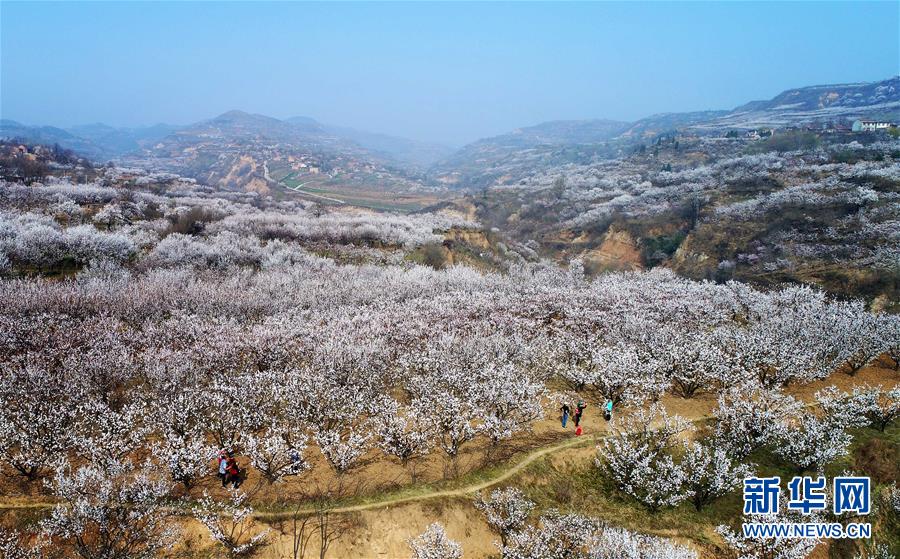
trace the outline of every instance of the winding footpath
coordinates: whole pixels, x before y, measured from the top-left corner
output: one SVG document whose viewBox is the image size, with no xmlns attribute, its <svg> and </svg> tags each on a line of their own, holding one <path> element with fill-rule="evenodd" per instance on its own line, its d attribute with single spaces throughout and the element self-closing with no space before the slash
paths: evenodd
<svg viewBox="0 0 900 559">
<path fill-rule="evenodd" d="M 442 498 L 465 497 L 499 484 L 516 476 L 531 464 L 551 454 L 561 451 L 595 444 L 611 435 L 612 431 L 607 430 L 594 435 L 577 436 L 555 443 L 535 448 L 515 462 L 511 460 L 503 467 L 498 469 L 492 477 L 460 487 L 447 489 L 431 489 L 418 494 L 410 495 L 397 494 L 385 496 L 377 500 L 346 506 L 326 507 L 330 513 L 349 513 L 391 507 L 404 504 Z M 267 521 L 277 520 L 316 512 L 315 507 L 302 507 L 274 512 L 257 511 L 252 515 L 257 519 Z M 8 503 L 0 502 L 0 510 L 33 509 L 43 509 L 55 507 L 55 502 Z M 681 416 L 693 425 L 710 419 L 711 415 L 702 415 L 698 417 L 688 418 Z M 805 407 L 810 407 L 814 404 L 807 403 Z"/>
<path fill-rule="evenodd" d="M 305 190 L 301 190 L 301 186 L 302 187 L 312 181 L 308 181 L 298 185 L 295 187 L 287 187 L 300 194 L 318 198 L 333 202 L 340 204 L 345 204 L 346 202 L 342 200 L 321 195 Z"/>
<path fill-rule="evenodd" d="M 386 497 L 375 501 L 341 507 L 329 508 L 330 513 L 348 513 L 387 507 L 413 502 L 449 497 L 457 497 L 469 495 L 496 485 L 517 475 L 534 462 L 552 453 L 571 448 L 585 446 L 607 436 L 608 435 L 576 437 L 538 448 L 527 454 L 517 462 L 499 470 L 495 476 L 466 486 L 445 490 L 436 489 L 415 495 Z M 0 502 L 0 510 L 35 509 L 52 508 L 57 503 L 49 502 L 9 503 Z M 293 509 L 289 512 L 255 512 L 256 518 L 269 520 L 298 513 L 302 514 L 315 512 L 314 508 Z"/>
<path fill-rule="evenodd" d="M 344 513 L 357 512 L 440 498 L 453 497 L 461 497 L 473 494 L 496 485 L 513 477 L 521 472 L 532 463 L 554 452 L 570 448 L 585 446 L 607 436 L 592 436 L 576 437 L 550 445 L 538 448 L 526 455 L 518 462 L 500 470 L 494 477 L 475 483 L 458 488 L 442 490 L 434 490 L 415 495 L 388 497 L 376 501 L 327 509 L 333 513 Z M 300 508 L 285 512 L 270 513 L 264 512 L 256 512 L 255 517 L 264 520 L 273 520 L 296 514 L 305 514 L 315 512 L 314 508 Z"/>
</svg>

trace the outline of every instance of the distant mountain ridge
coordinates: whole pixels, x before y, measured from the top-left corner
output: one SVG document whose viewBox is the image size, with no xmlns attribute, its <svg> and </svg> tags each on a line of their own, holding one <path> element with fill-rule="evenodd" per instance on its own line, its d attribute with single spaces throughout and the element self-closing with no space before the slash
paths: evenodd
<svg viewBox="0 0 900 559">
<path fill-rule="evenodd" d="M 496 184 L 510 184 L 533 170 L 571 163 L 580 164 L 621 154 L 629 146 L 653 140 L 660 135 L 686 130 L 698 134 L 715 134 L 727 130 L 749 130 L 761 128 L 781 128 L 816 123 L 844 123 L 861 118 L 877 118 L 900 121 L 900 75 L 885 80 L 874 82 L 811 86 L 786 90 L 769 100 L 750 102 L 730 110 L 713 110 L 652 115 L 631 123 L 603 120 L 550 121 L 470 143 L 430 168 L 429 175 L 434 182 L 466 188 L 479 188 Z"/>
<path fill-rule="evenodd" d="M 0 123 L 0 138 L 18 139 L 35 144 L 51 145 L 59 144 L 63 147 L 77 152 L 81 155 L 94 159 L 102 158 L 104 152 L 91 141 L 73 134 L 63 129 L 51 126 L 29 126 L 13 120 L 3 119 Z"/>
<path fill-rule="evenodd" d="M 19 139 L 30 143 L 49 145 L 58 144 L 64 148 L 73 150 L 81 155 L 97 161 L 113 158 L 138 150 L 172 133 L 181 127 L 163 124 L 145 127 L 127 128 L 116 128 L 100 123 L 75 126 L 66 129 L 50 126 L 30 126 L 11 120 L 0 120 L 0 138 Z"/>
<path fill-rule="evenodd" d="M 817 85 L 787 90 L 769 100 L 753 101 L 734 109 L 732 113 L 765 110 L 770 110 L 775 108 L 789 106 L 794 109 L 815 110 L 831 107 L 860 107 L 876 105 L 887 102 L 897 102 L 900 98 L 900 75 L 883 81 L 827 85 Z"/>
<path fill-rule="evenodd" d="M 789 89 L 768 100 L 751 101 L 733 109 L 657 114 L 631 123 L 604 119 L 566 120 L 551 121 L 517 129 L 505 134 L 475 141 L 455 151 L 444 146 L 343 127 L 327 125 L 305 116 L 282 119 L 235 110 L 185 126 L 158 125 L 140 128 L 115 128 L 101 124 L 78 126 L 65 129 L 48 126 L 29 126 L 10 120 L 0 120 L 0 137 L 13 137 L 36 143 L 57 144 L 96 160 L 120 157 L 131 154 L 155 157 L 178 157 L 194 146 L 205 146 L 208 157 L 214 157 L 216 149 L 233 151 L 237 145 L 251 141 L 259 147 L 276 144 L 308 152 L 324 152 L 397 168 L 405 168 L 417 173 L 427 169 L 430 182 L 452 186 L 477 187 L 516 180 L 530 169 L 614 157 L 631 145 L 652 140 L 659 135 L 679 131 L 708 134 L 734 129 L 777 128 L 827 122 L 845 122 L 865 117 L 900 120 L 900 75 L 878 82 L 820 85 Z"/>
<path fill-rule="evenodd" d="M 768 100 L 752 101 L 728 111 L 710 111 L 695 113 L 677 113 L 652 117 L 636 122 L 634 128 L 644 131 L 659 130 L 669 126 L 673 129 L 687 128 L 700 132 L 726 129 L 749 130 L 759 128 L 776 128 L 819 123 L 847 121 L 862 118 L 882 118 L 900 120 L 900 75 L 882 81 L 828 85 L 820 85 L 789 89 Z"/>
<path fill-rule="evenodd" d="M 292 123 L 265 115 L 248 113 L 240 110 L 232 110 L 213 118 L 195 123 L 177 132 L 178 135 L 204 135 L 218 134 L 224 137 L 236 138 L 245 137 L 257 137 L 285 141 L 310 141 L 316 138 L 327 136 L 323 128 L 316 124 L 305 125 Z"/>
<path fill-rule="evenodd" d="M 328 132 L 337 137 L 345 138 L 378 155 L 395 160 L 402 163 L 425 168 L 453 153 L 454 149 L 439 143 L 425 142 L 385 134 L 375 133 L 359 130 L 353 128 L 328 125 L 323 125 Z M 297 119 L 288 119 L 288 122 L 293 122 Z"/>
<path fill-rule="evenodd" d="M 237 110 L 230 110 L 215 117 L 182 126 L 163 124 L 145 127 L 119 128 L 100 123 L 75 126 L 66 129 L 49 126 L 31 126 L 10 120 L 0 121 L 0 137 L 17 138 L 34 143 L 57 144 L 97 160 L 136 154 L 144 150 L 165 150 L 215 138 L 226 140 L 267 140 L 295 145 L 302 148 L 354 153 L 369 152 L 375 158 L 423 168 L 452 153 L 452 149 L 443 145 L 354 129 L 323 124 L 309 117 L 294 117 L 282 120 L 264 115 Z"/>
<path fill-rule="evenodd" d="M 592 143 L 606 141 L 624 132 L 630 124 L 626 122 L 602 119 L 589 119 L 587 120 L 566 120 L 550 121 L 527 127 L 514 130 L 507 134 L 481 140 L 475 143 L 493 143 L 501 145 L 520 146 L 548 145 L 578 143 Z"/>
<path fill-rule="evenodd" d="M 146 127 L 124 128 L 116 128 L 100 123 L 70 127 L 66 130 L 73 135 L 88 140 L 100 150 L 110 155 L 115 156 L 139 150 L 179 130 L 180 126 L 161 124 Z"/>
</svg>

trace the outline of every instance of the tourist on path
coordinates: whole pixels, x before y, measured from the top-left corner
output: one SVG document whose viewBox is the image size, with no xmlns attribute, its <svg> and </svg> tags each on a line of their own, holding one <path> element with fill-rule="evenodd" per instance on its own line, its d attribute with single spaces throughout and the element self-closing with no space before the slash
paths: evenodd
<svg viewBox="0 0 900 559">
<path fill-rule="evenodd" d="M 217 474 L 221 481 L 223 487 L 225 487 L 227 482 L 227 453 L 225 449 L 221 449 L 218 454 L 217 461 L 218 471 L 217 469 Z"/>
<path fill-rule="evenodd" d="M 576 427 L 580 426 L 580 424 L 583 414 L 586 405 L 583 400 L 579 400 L 573 417 L 574 421 Z"/>
<path fill-rule="evenodd" d="M 227 460 L 226 483 L 231 483 L 233 488 L 235 489 L 239 488 L 242 483 L 241 475 L 241 471 L 234 456 L 233 452 L 230 452 Z"/>
</svg>

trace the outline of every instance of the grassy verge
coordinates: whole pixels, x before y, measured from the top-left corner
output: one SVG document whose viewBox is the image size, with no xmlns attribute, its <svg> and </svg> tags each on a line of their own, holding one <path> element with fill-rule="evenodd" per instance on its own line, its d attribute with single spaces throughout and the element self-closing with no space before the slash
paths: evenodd
<svg viewBox="0 0 900 559">
<path fill-rule="evenodd" d="M 538 504 L 538 511 L 543 512 L 551 508 L 600 518 L 613 524 L 641 532 L 688 540 L 715 556 L 725 553 L 714 528 L 723 524 L 735 527 L 740 523 L 743 504 L 740 490 L 725 495 L 697 512 L 690 503 L 652 513 L 635 500 L 620 491 L 591 463 L 557 464 L 544 459 L 530 464 L 513 482 Z M 852 429 L 854 438 L 849 454 L 826 466 L 825 473 L 828 480 L 847 471 L 872 477 L 874 501 L 884 487 L 900 481 L 900 426 L 896 422 L 884 432 L 871 428 Z M 900 553 L 900 526 L 895 513 L 880 512 L 860 521 L 873 523 L 873 540 L 889 545 L 894 554 Z M 749 462 L 756 464 L 758 473 L 767 476 L 779 475 L 785 481 L 797 474 L 794 468 L 769 451 L 759 451 L 750 456 Z M 833 542 L 828 551 L 831 557 L 855 557 L 854 541 Z"/>
</svg>

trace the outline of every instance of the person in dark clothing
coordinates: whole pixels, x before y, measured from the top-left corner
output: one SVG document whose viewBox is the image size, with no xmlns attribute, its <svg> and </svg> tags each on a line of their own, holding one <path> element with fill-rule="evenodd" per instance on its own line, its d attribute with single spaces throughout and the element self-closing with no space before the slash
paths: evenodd
<svg viewBox="0 0 900 559">
<path fill-rule="evenodd" d="M 570 414 L 570 408 L 567 403 L 563 403 L 560 409 L 562 413 L 561 418 L 561 424 L 563 428 L 565 428 Z"/>
<path fill-rule="evenodd" d="M 242 478 L 241 471 L 233 454 L 234 453 L 230 453 L 227 460 L 226 473 L 226 484 L 231 483 L 233 488 L 235 489 L 239 488 L 242 483 Z"/>
<path fill-rule="evenodd" d="M 579 400 L 579 401 L 576 407 L 576 410 L 573 416 L 574 422 L 577 428 L 580 424 L 584 410 L 586 406 L 583 400 Z"/>
</svg>

